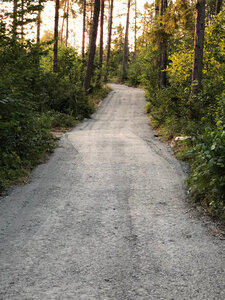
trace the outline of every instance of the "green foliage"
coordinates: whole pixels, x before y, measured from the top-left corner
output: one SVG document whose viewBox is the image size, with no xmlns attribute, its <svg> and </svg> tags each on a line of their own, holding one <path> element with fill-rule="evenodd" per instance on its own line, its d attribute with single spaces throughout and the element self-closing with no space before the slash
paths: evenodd
<svg viewBox="0 0 225 300">
<path fill-rule="evenodd" d="M 208 126 L 205 130 L 204 134 L 197 137 L 196 144 L 192 151 L 192 164 L 191 173 L 188 182 L 192 190 L 192 194 L 196 200 L 202 200 L 206 201 L 209 206 L 211 213 L 218 215 L 225 218 L 225 124 L 218 120 L 216 129 L 209 128 Z"/>
<path fill-rule="evenodd" d="M 84 63 L 79 57 L 75 50 L 63 47 L 59 49 L 59 70 L 57 74 L 52 73 L 52 52 L 47 45 L 37 45 L 27 41 L 20 43 L 8 37 L 3 27 L 0 39 L 0 61 L 1 69 L 5 71 L 0 73 L 0 176 L 1 180 L 0 185 L 0 192 L 12 182 L 16 182 L 21 176 L 26 176 L 31 168 L 36 165 L 45 154 L 53 149 L 55 145 L 53 138 L 50 132 L 51 127 L 64 128 L 74 126 L 81 118 L 88 117 L 93 111 L 93 107 L 89 104 L 88 99 L 84 94 L 83 86 Z"/>
<path fill-rule="evenodd" d="M 204 60 L 202 87 L 198 94 L 190 96 L 191 92 L 191 81 L 193 58 L 193 16 L 194 2 L 177 0 L 168 9 L 166 14 L 161 18 L 156 19 L 148 33 L 138 40 L 145 39 L 146 46 L 139 49 L 136 61 L 131 63 L 128 70 L 128 83 L 134 86 L 141 85 L 145 87 L 147 100 L 146 111 L 150 114 L 153 127 L 160 128 L 161 134 L 170 139 L 177 135 L 186 135 L 196 137 L 191 146 L 193 150 L 190 159 L 190 152 L 187 157 L 192 167 L 191 175 L 188 181 L 196 200 L 204 200 L 212 213 L 225 217 L 225 142 L 225 93 L 225 11 L 221 12 L 217 17 L 213 16 L 206 27 L 205 37 Z M 163 24 L 168 36 L 168 50 L 167 79 L 167 88 L 159 89 L 159 47 L 163 32 L 159 22 Z M 208 16 L 214 12 L 213 0 L 207 7 Z M 187 146 L 180 147 L 182 154 Z"/>
<path fill-rule="evenodd" d="M 0 118 L 0 175 L 0 191 L 9 185 L 10 182 L 15 182 L 21 175 L 25 175 L 29 169 L 33 167 L 43 156 L 47 152 L 52 151 L 55 145 L 54 141 L 49 131 L 49 124 L 48 120 L 45 116 L 33 111 L 26 102 L 25 104 L 20 100 L 15 100 L 9 97 L 5 97 L 2 95 L 0 102 L 0 109 L 1 113 Z"/>
</svg>

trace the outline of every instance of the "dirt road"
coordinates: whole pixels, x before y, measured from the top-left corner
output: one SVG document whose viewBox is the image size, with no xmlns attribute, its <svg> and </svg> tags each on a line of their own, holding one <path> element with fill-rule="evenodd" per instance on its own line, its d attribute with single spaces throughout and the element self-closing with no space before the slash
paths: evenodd
<svg viewBox="0 0 225 300">
<path fill-rule="evenodd" d="M 180 164 L 173 156 L 169 147 L 156 140 L 148 122 L 148 118 L 144 113 L 145 100 L 143 90 L 113 84 L 113 90 L 103 102 L 91 120 L 87 120 L 62 138 L 59 146 L 48 162 L 36 168 L 29 184 L 15 188 L 5 197 L 0 199 L 0 299 L 34 299 L 47 300 L 51 299 L 98 300 L 121 300 L 196 299 L 200 300 L 225 299 L 225 241 L 209 233 L 209 227 L 200 217 L 192 216 L 187 203 L 183 183 L 185 177 Z"/>
</svg>

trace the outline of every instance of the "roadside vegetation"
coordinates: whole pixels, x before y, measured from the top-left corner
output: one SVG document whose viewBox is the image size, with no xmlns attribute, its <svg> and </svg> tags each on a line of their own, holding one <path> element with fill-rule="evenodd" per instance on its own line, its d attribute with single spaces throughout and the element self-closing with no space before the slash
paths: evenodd
<svg viewBox="0 0 225 300">
<path fill-rule="evenodd" d="M 177 142 L 176 149 L 177 155 L 188 162 L 192 168 L 187 182 L 194 201 L 203 204 L 212 215 L 225 219 L 225 79 L 225 13 L 222 1 L 176 1 L 155 1 L 153 5 L 146 5 L 147 17 L 146 23 L 147 31 L 138 39 L 137 46 L 138 50 L 136 57 L 129 65 L 127 72 L 127 83 L 134 86 L 142 86 L 146 89 L 147 103 L 146 108 L 151 117 L 151 123 L 159 132 L 170 141 L 177 136 L 189 137 L 185 140 Z M 197 36 L 196 30 L 199 20 L 194 18 L 195 15 L 202 16 L 202 27 L 204 31 L 201 37 Z M 202 44 L 196 49 L 196 40 Z M 198 77 L 195 77 L 196 68 L 198 68 Z M 202 53 L 198 50 L 202 47 Z"/>
<path fill-rule="evenodd" d="M 96 108 L 99 102 L 109 91 L 108 87 L 103 84 L 99 75 L 98 60 L 92 67 L 91 81 L 85 91 L 84 80 L 87 68 L 87 62 L 89 55 L 88 50 L 83 58 L 77 50 L 67 45 L 65 40 L 60 43 L 58 37 L 48 32 L 40 40 L 40 29 L 35 40 L 27 38 L 24 28 L 29 25 L 40 26 L 38 19 L 43 8 L 44 1 L 11 1 L 10 6 L 6 6 L 5 10 L 1 10 L 0 35 L 0 65 L 1 69 L 0 76 L 0 193 L 12 184 L 19 183 L 27 179 L 32 168 L 45 159 L 46 155 L 54 150 L 57 139 L 51 134 L 52 130 L 65 130 L 75 126 L 84 118 L 89 118 Z M 9 13 L 10 7 L 14 10 Z M 55 46 L 57 41 L 57 49 Z"/>
</svg>

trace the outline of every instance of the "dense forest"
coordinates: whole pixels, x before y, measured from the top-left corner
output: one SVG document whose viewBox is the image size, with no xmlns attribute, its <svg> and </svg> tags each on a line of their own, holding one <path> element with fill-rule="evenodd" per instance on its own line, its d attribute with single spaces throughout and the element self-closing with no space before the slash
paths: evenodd
<svg viewBox="0 0 225 300">
<path fill-rule="evenodd" d="M 30 169 L 55 147 L 55 141 L 51 133 L 52 128 L 70 128 L 82 119 L 91 115 L 96 107 L 96 98 L 100 99 L 107 93 L 106 82 L 113 81 L 144 88 L 146 92 L 146 111 L 150 114 L 151 124 L 166 140 L 171 140 L 178 136 L 182 136 L 175 149 L 179 158 L 187 160 L 191 167 L 190 175 L 187 183 L 193 199 L 197 202 L 201 202 L 211 214 L 225 218 L 225 51 L 225 13 L 223 0 L 163 0 L 147 1 L 140 10 L 137 0 L 126 0 L 124 5 L 121 0 L 54 0 L 54 31 L 42 29 L 44 7 L 50 1 L 42 0 L 3 0 L 0 15 L 0 68 L 0 190 L 3 190 L 20 178 L 26 177 Z M 71 19 L 80 17 L 82 29 L 79 47 L 73 48 L 69 28 Z M 124 23 L 117 21 L 122 17 L 115 14 L 115 7 L 126 6 L 126 12 L 123 16 Z M 35 35 L 29 36 L 29 28 L 35 28 Z"/>
</svg>

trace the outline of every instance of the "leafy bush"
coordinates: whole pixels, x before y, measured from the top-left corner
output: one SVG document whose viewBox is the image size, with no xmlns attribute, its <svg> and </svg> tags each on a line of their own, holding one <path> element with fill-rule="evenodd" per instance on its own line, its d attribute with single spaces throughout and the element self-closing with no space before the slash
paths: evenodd
<svg viewBox="0 0 225 300">
<path fill-rule="evenodd" d="M 9 183 L 18 179 L 22 175 L 28 173 L 24 169 L 28 170 L 34 166 L 43 156 L 47 152 L 52 151 L 55 145 L 52 135 L 49 132 L 49 123 L 45 117 L 38 113 L 33 111 L 27 104 L 19 100 L 15 100 L 12 98 L 9 97 L 0 99 L 0 109 L 1 113 L 0 118 L 0 176 L 0 191 L 7 187 Z"/>
<path fill-rule="evenodd" d="M 218 120 L 216 129 L 206 128 L 204 134 L 199 136 L 197 139 L 196 144 L 192 152 L 192 164 L 191 173 L 188 182 L 191 187 L 193 196 L 197 200 L 204 200 L 209 205 L 210 211 L 214 214 L 220 215 L 225 218 L 225 124 Z"/>
</svg>

